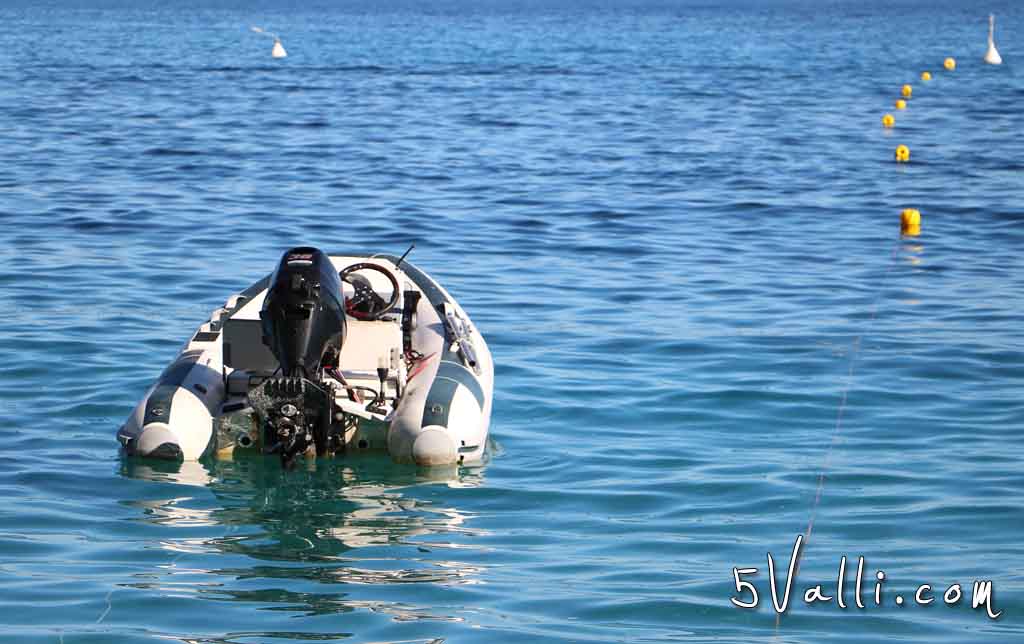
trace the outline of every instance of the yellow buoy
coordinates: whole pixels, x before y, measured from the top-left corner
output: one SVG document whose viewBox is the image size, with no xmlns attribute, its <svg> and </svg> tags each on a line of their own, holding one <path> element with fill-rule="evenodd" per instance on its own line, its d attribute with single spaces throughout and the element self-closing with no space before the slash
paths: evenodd
<svg viewBox="0 0 1024 644">
<path fill-rule="evenodd" d="M 954 58 L 948 56 L 944 61 L 943 65 L 946 70 L 951 71 L 955 70 L 956 66 L 956 62 Z"/>
<path fill-rule="evenodd" d="M 903 163 L 909 162 L 910 158 L 910 152 L 909 148 L 905 145 L 899 145 L 895 151 L 895 161 Z"/>
<path fill-rule="evenodd" d="M 898 110 L 905 110 L 907 105 L 905 100 L 901 99 L 897 99 L 895 103 L 895 108 Z"/>
<path fill-rule="evenodd" d="M 892 115 L 887 113 L 882 118 L 882 123 L 885 128 L 891 128 L 894 126 L 895 120 Z"/>
<path fill-rule="evenodd" d="M 901 216 L 901 234 L 911 236 L 918 236 L 920 232 L 921 215 L 917 209 L 907 208 L 902 211 Z"/>
<path fill-rule="evenodd" d="M 912 97 L 912 88 L 910 84 L 906 84 L 902 86 L 901 93 L 903 97 L 908 98 Z"/>
<path fill-rule="evenodd" d="M 929 71 L 923 71 L 921 75 L 921 80 L 924 81 L 929 81 L 933 78 L 932 77 Z"/>
</svg>

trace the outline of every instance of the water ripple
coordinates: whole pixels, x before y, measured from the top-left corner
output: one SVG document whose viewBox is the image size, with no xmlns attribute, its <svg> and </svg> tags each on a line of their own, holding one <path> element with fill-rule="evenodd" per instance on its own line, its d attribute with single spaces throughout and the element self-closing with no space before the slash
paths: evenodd
<svg viewBox="0 0 1024 644">
<path fill-rule="evenodd" d="M 487 641 L 943 642 L 1020 640 L 1024 587 L 1011 564 L 1021 558 L 1022 282 L 1021 78 L 1012 65 L 983 67 L 972 49 L 984 27 L 974 7 L 892 6 L 670 6 L 659 2 L 481 5 L 447 1 L 424 8 L 404 0 L 385 6 L 271 8 L 258 18 L 282 33 L 291 56 L 270 64 L 268 41 L 247 33 L 253 11 L 234 2 L 161 8 L 114 1 L 102 7 L 13 5 L 0 8 L 0 84 L 15 89 L 0 105 L 7 145 L 0 147 L 0 217 L 8 242 L 0 247 L 0 411 L 8 448 L 0 457 L 1 639 L 23 642 Z M 294 244 L 402 253 L 415 240 L 414 258 L 458 297 L 487 337 L 497 362 L 492 459 L 486 467 L 426 474 L 377 459 L 339 461 L 285 474 L 273 463 L 139 464 L 119 461 L 112 434 L 198 321 L 271 268 L 280 251 Z M 799 578 L 808 585 L 834 579 L 839 556 L 863 556 L 890 576 L 889 593 L 992 578 L 1004 618 L 993 622 L 967 607 L 838 609 L 797 604 L 777 626 L 764 591 L 758 612 L 733 608 L 732 566 L 764 566 L 767 550 L 786 558 L 795 536 L 806 530 L 824 462 L 829 466 Z M 914 82 L 914 97 L 892 132 L 877 125 L 902 82 Z M 910 205 L 924 213 L 923 236 L 899 240 L 897 213 Z M 894 168 L 891 149 L 900 141 L 913 149 L 914 163 Z M 1023 28 L 1012 11 L 996 9 L 1007 35 Z M 947 53 L 961 60 L 954 74 L 937 71 Z M 928 85 L 915 80 L 926 67 L 937 77 Z"/>
</svg>

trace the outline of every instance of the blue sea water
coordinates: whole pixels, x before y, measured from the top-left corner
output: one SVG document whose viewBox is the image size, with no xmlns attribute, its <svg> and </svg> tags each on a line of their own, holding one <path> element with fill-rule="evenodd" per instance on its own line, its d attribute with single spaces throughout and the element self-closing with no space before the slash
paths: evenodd
<svg viewBox="0 0 1024 644">
<path fill-rule="evenodd" d="M 0 437 L 0 641 L 33 643 L 480 642 L 1007 642 L 1024 640 L 1024 402 L 1024 136 L 1024 81 L 1019 70 L 1024 17 L 1015 3 L 925 2 L 511 2 L 177 3 L 58 0 L 0 6 Z M 255 462 L 168 465 L 122 462 L 113 433 L 192 330 L 229 296 L 263 275 L 290 244 L 399 253 L 415 240 L 413 259 L 458 297 L 489 341 L 497 365 L 491 462 L 441 475 L 391 465 L 386 458 L 336 461 L 293 472 Z M 779 620 L 770 606 L 766 553 L 774 554 L 782 584 L 795 538 L 810 526 L 789 610 Z M 805 604 L 802 591 L 816 583 L 833 596 L 841 556 L 850 558 L 846 607 Z M 737 609 L 733 567 L 757 567 L 758 610 Z M 973 580 L 992 580 L 997 621 L 969 605 Z M 983 66 L 988 10 L 995 11 L 1003 67 Z M 891 132 L 879 125 L 905 82 L 915 93 Z M 899 211 L 908 206 L 923 212 L 922 236 L 899 238 Z M 248 31 L 253 23 L 280 33 L 290 57 L 271 60 L 270 40 Z M 864 610 L 852 606 L 856 557 L 865 556 Z M 934 585 L 935 604 L 919 607 L 911 598 L 922 582 Z M 964 600 L 946 607 L 941 594 L 953 583 L 964 584 Z M 897 167 L 891 156 L 901 142 L 912 150 L 912 163 Z M 877 569 L 886 573 L 882 606 L 871 598 Z M 940 69 L 946 55 L 958 58 L 956 72 Z"/>
</svg>

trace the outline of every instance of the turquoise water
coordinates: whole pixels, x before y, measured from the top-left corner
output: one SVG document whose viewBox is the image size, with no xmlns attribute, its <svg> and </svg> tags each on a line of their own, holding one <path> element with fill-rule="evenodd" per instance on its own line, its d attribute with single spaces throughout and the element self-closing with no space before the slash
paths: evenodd
<svg viewBox="0 0 1024 644">
<path fill-rule="evenodd" d="M 479 642 L 907 642 L 1020 641 L 1024 636 L 1022 427 L 1024 246 L 1024 82 L 1016 65 L 1024 19 L 1013 3 L 745 3 L 714 7 L 668 2 L 374 4 L 288 6 L 223 2 L 179 5 L 61 1 L 0 7 L 0 255 L 0 418 L 6 443 L 0 457 L 0 641 L 36 643 Z M 121 462 L 113 433 L 191 331 L 229 295 L 266 273 L 290 244 L 399 253 L 413 240 L 415 261 L 448 287 L 486 335 L 497 363 L 492 458 L 485 467 L 429 474 L 368 457 L 283 474 L 274 462 L 175 466 Z M 783 579 L 793 543 L 814 518 L 788 612 L 777 621 L 768 590 L 766 553 L 773 553 Z M 803 589 L 818 583 L 831 596 L 842 555 L 849 557 L 847 607 L 804 604 Z M 734 607 L 733 567 L 759 567 L 757 611 Z M 993 580 L 998 621 L 969 606 L 973 580 Z M 1003 67 L 982 66 L 988 9 L 996 12 Z M 903 83 L 914 83 L 914 96 L 890 133 L 879 127 Z M 904 206 L 922 210 L 923 235 L 899 239 L 898 216 Z M 250 23 L 279 31 L 291 56 L 278 62 Z M 864 555 L 866 609 L 853 608 L 853 574 Z M 938 602 L 925 608 L 909 600 L 920 583 L 933 584 Z M 967 595 L 956 607 L 943 605 L 942 592 L 961 582 Z M 910 145 L 913 163 L 896 167 L 891 157 L 897 143 Z M 881 607 L 871 597 L 876 569 L 887 573 Z M 947 54 L 960 62 L 953 74 L 940 70 Z"/>
</svg>

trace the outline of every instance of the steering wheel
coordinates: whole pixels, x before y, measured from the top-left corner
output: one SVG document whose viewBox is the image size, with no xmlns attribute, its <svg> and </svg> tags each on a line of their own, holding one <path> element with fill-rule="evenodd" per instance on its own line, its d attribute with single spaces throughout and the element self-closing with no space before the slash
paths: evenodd
<svg viewBox="0 0 1024 644">
<path fill-rule="evenodd" d="M 355 293 L 353 297 L 346 299 L 345 306 L 347 313 L 358 320 L 371 321 L 379 319 L 396 305 L 401 295 L 398 281 L 391 271 L 378 264 L 366 262 L 352 264 L 339 272 L 339 278 L 353 286 Z M 383 274 L 390 282 L 392 286 L 392 294 L 390 300 L 386 301 L 375 291 L 367 278 L 356 273 L 363 270 L 370 270 Z"/>
</svg>

